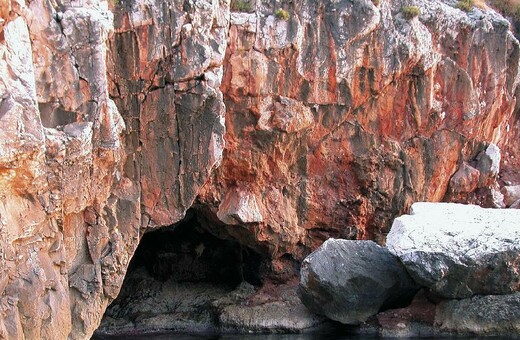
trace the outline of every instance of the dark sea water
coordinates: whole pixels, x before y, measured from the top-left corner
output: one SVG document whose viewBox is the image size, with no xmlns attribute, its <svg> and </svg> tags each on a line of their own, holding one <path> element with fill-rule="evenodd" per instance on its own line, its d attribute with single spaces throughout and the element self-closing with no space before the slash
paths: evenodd
<svg viewBox="0 0 520 340">
<path fill-rule="evenodd" d="M 91 340 L 120 340 L 124 339 L 135 340 L 220 340 L 351 340 L 362 340 L 401 339 L 434 340 L 445 339 L 468 340 L 481 340 L 520 339 L 517 337 L 481 337 L 477 336 L 471 337 L 466 336 L 464 337 L 418 337 L 396 338 L 380 337 L 380 336 L 328 333 L 298 334 L 256 334 L 252 335 L 244 334 L 198 334 L 158 333 L 159 334 L 139 335 L 111 336 L 94 336 Z"/>
</svg>

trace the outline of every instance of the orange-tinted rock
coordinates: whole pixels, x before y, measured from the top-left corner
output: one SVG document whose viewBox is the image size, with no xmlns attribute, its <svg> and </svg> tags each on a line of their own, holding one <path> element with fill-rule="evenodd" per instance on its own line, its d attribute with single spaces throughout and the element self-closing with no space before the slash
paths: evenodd
<svg viewBox="0 0 520 340">
<path fill-rule="evenodd" d="M 501 141 L 507 133 L 506 126 L 515 106 L 514 92 L 517 61 L 518 43 L 507 29 L 508 23 L 490 12 L 474 9 L 475 14 L 468 15 L 443 3 L 421 3 L 421 17 L 406 21 L 400 12 L 401 4 L 383 3 L 376 8 L 371 1 L 345 2 L 301 2 L 284 5 L 291 15 L 288 21 L 275 19 L 272 8 L 261 8 L 262 14 L 233 13 L 222 87 L 227 108 L 226 125 L 226 150 L 222 164 L 199 197 L 199 203 L 210 207 L 216 216 L 221 216 L 220 207 L 226 193 L 232 190 L 253 192 L 257 198 L 257 204 L 265 210 L 262 221 L 248 227 L 252 235 L 262 235 L 263 241 L 272 244 L 270 257 L 278 258 L 284 255 L 299 259 L 329 237 L 375 239 L 382 244 L 394 217 L 403 212 L 415 201 L 439 201 L 445 199 L 450 181 L 463 162 L 474 162 L 484 146 Z M 312 115 L 301 129 L 275 129 L 273 104 L 283 96 L 307 106 Z M 475 189 L 472 178 L 462 189 L 471 191 Z M 495 180 L 495 176 L 486 177 L 486 185 Z"/>
<path fill-rule="evenodd" d="M 449 184 L 450 195 L 455 196 L 458 194 L 463 194 L 473 192 L 478 186 L 480 174 L 480 171 L 476 169 L 464 162 L 457 171 L 452 177 Z"/>
<path fill-rule="evenodd" d="M 517 145 L 519 126 L 515 110 L 519 47 L 505 20 L 493 12 L 475 8 L 468 14 L 439 1 L 420 1 L 422 15 L 409 21 L 403 17 L 400 2 L 382 1 L 377 7 L 370 0 L 283 2 L 290 19 L 277 19 L 273 2 L 257 2 L 254 13 L 230 13 L 229 1 L 126 1 L 110 2 L 95 0 L 81 1 L 0 1 L 0 176 L 0 333 L 10 338 L 88 338 L 99 323 L 104 309 L 119 291 L 129 261 L 144 231 L 179 222 L 191 206 L 204 213 L 205 227 L 217 236 L 234 238 L 272 260 L 271 277 L 283 281 L 294 275 L 294 264 L 329 237 L 384 240 L 392 219 L 415 201 L 444 199 L 451 179 L 464 161 L 474 165 L 477 155 L 492 142 L 503 150 L 503 168 L 513 179 L 520 157 Z"/>
</svg>

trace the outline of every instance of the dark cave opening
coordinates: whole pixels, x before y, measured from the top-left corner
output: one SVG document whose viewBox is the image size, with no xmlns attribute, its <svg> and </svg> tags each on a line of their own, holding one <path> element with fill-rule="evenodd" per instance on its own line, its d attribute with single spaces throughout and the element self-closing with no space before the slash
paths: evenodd
<svg viewBox="0 0 520 340">
<path fill-rule="evenodd" d="M 221 229 L 218 237 L 208 231 L 221 227 L 210 225 L 201 213 L 190 209 L 183 221 L 175 225 L 158 229 L 147 233 L 143 236 L 129 266 L 119 295 L 106 310 L 97 334 L 117 334 L 146 333 L 159 330 L 179 332 L 218 332 L 221 326 L 218 316 L 222 309 L 254 294 L 264 283 L 269 262 L 267 257 L 252 249 L 243 245 Z"/>
<path fill-rule="evenodd" d="M 261 270 L 265 260 L 260 254 L 232 239 L 221 239 L 213 235 L 204 229 L 198 221 L 196 212 L 189 211 L 186 218 L 181 222 L 175 225 L 159 229 L 145 234 L 142 238 L 129 266 L 128 273 L 140 267 L 145 267 L 150 276 L 159 281 L 173 280 L 177 282 L 205 282 L 217 284 L 224 284 L 233 289 L 244 281 L 256 286 L 262 285 Z"/>
</svg>

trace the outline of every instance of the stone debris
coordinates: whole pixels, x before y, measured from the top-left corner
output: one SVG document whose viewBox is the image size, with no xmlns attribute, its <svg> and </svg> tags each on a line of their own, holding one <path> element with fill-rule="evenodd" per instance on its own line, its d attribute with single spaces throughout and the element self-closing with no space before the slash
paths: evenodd
<svg viewBox="0 0 520 340">
<path fill-rule="evenodd" d="M 312 311 L 339 322 L 361 324 L 354 332 L 387 337 L 446 337 L 466 335 L 493 336 L 520 336 L 520 279 L 519 273 L 520 231 L 518 224 L 520 213 L 506 209 L 485 209 L 477 206 L 448 203 L 430 203 L 420 202 L 412 205 L 410 214 L 396 218 L 387 239 L 387 250 L 367 241 L 328 240 L 316 251 L 304 260 L 300 285 L 301 298 L 305 305 Z M 423 287 L 410 304 L 388 310 L 369 308 L 374 301 L 374 292 L 385 292 L 387 299 L 392 293 L 372 284 L 381 274 L 390 275 L 392 270 L 390 265 L 379 267 L 384 261 L 379 258 L 371 260 L 365 254 L 368 245 L 397 256 L 413 279 L 416 285 Z M 398 298 L 400 293 L 394 292 L 394 298 Z M 395 259 L 387 254 L 387 258 Z"/>
<path fill-rule="evenodd" d="M 480 175 L 480 171 L 471 166 L 465 162 L 464 162 L 450 180 L 449 188 L 452 194 L 469 193 L 475 190 L 478 186 Z"/>
<path fill-rule="evenodd" d="M 477 157 L 478 165 L 477 163 L 477 168 L 480 172 L 479 185 L 482 186 L 488 185 L 492 183 L 493 179 L 495 179 L 499 172 L 500 166 L 501 156 L 501 152 L 497 145 L 490 143 L 484 152 L 483 150 Z"/>
<path fill-rule="evenodd" d="M 512 207 L 519 199 L 520 201 L 520 185 L 515 185 L 513 186 L 506 186 L 502 187 L 501 192 L 504 196 L 504 202 L 507 207 Z"/>
</svg>

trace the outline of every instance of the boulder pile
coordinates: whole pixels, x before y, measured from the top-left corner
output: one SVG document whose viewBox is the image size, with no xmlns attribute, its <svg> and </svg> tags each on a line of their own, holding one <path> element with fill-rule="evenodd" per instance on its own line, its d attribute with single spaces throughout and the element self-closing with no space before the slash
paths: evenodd
<svg viewBox="0 0 520 340">
<path fill-rule="evenodd" d="M 520 210 L 483 209 L 477 206 L 448 203 L 414 203 L 409 214 L 396 218 L 387 239 L 387 248 L 382 248 L 370 241 L 329 240 L 304 260 L 301 271 L 300 292 L 302 302 L 312 311 L 348 325 L 361 325 L 361 329 L 371 329 L 387 336 L 400 336 L 460 334 L 501 335 L 520 334 L 520 273 Z M 382 311 L 410 301 L 415 292 L 422 286 L 422 301 L 419 308 L 413 306 L 390 312 Z M 413 314 L 423 314 L 420 309 L 427 310 L 431 317 L 415 319 Z"/>
</svg>

